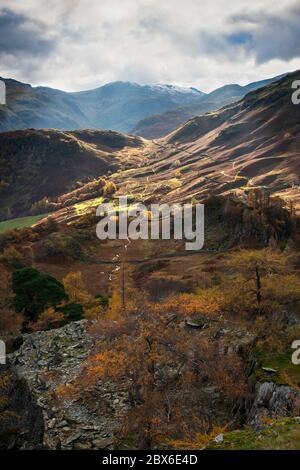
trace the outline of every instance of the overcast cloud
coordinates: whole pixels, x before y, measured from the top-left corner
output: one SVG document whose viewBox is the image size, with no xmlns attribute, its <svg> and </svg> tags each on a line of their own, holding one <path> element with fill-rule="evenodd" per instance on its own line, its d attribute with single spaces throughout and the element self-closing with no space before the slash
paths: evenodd
<svg viewBox="0 0 300 470">
<path fill-rule="evenodd" d="M 103 0 L 0 0 L 0 75 L 31 83 L 35 85 L 41 84 L 68 90 L 78 90 L 92 88 L 114 80 L 136 81 L 142 83 L 156 82 L 198 87 L 205 92 L 227 83 L 244 84 L 300 68 L 300 40 L 299 35 L 300 13 L 300 0 L 286 0 L 282 3 L 271 0 Z"/>
</svg>

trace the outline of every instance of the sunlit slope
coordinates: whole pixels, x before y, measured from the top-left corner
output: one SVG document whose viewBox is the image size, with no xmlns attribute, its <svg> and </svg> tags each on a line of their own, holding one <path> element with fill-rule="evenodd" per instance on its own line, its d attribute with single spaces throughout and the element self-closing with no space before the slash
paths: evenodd
<svg viewBox="0 0 300 470">
<path fill-rule="evenodd" d="M 285 197 L 292 197 L 297 204 L 300 200 L 300 192 L 298 188 L 300 172 L 300 107 L 293 104 L 291 100 L 292 92 L 291 83 L 300 76 L 298 71 L 280 80 L 259 90 L 250 93 L 240 101 L 217 111 L 192 119 L 165 138 L 148 142 L 148 158 L 143 168 L 124 173 L 117 179 L 124 191 L 138 195 L 143 198 L 154 198 L 163 195 L 165 200 L 183 200 L 202 197 L 209 194 L 224 194 L 234 191 L 242 191 L 257 187 L 269 188 L 273 193 L 279 193 Z"/>
</svg>

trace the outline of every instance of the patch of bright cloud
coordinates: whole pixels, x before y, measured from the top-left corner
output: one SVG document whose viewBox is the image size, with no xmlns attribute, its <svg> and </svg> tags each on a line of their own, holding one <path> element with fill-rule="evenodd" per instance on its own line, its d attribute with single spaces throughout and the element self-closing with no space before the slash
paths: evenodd
<svg viewBox="0 0 300 470">
<path fill-rule="evenodd" d="M 144 83 L 169 83 L 208 91 L 228 83 L 244 84 L 300 68 L 300 50 L 297 46 L 298 29 L 300 14 L 294 0 L 276 3 L 272 0 L 200 0 L 121 0 L 25 0 L 0 0 L 6 12 L 2 17 L 0 31 L 1 66 L 0 75 L 35 84 L 41 84 L 68 90 L 79 90 L 97 87 L 111 81 L 123 80 Z"/>
</svg>

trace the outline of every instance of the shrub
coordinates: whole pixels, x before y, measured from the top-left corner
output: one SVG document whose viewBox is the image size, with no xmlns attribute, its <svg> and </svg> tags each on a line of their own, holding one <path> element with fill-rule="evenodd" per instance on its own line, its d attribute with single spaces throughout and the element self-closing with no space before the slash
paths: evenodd
<svg viewBox="0 0 300 470">
<path fill-rule="evenodd" d="M 74 321 L 78 321 L 82 319 L 83 317 L 83 308 L 81 304 L 77 303 L 72 303 L 65 305 L 62 307 L 58 307 L 56 311 L 61 312 L 68 318 L 68 320 Z"/>
<path fill-rule="evenodd" d="M 47 330 L 54 328 L 58 328 L 66 323 L 66 319 L 64 314 L 60 311 L 56 311 L 53 307 L 51 307 L 46 310 L 40 314 L 38 320 L 30 325 L 32 330 L 34 331 Z"/>
<path fill-rule="evenodd" d="M 68 258 L 74 259 L 78 259 L 81 257 L 82 253 L 81 247 L 79 241 L 71 235 L 67 235 L 62 233 L 57 232 L 48 236 L 43 246 L 42 251 L 43 256 L 62 256 Z"/>
<path fill-rule="evenodd" d="M 53 277 L 49 275 L 32 268 L 22 268 L 14 272 L 12 276 L 12 288 L 15 295 L 12 303 L 17 313 L 24 311 L 25 316 L 31 321 L 36 321 L 40 313 L 50 306 L 56 306 L 63 300 L 67 298 L 64 287 L 60 282 Z"/>
<path fill-rule="evenodd" d="M 65 276 L 63 280 L 63 284 L 66 292 L 67 292 L 70 302 L 75 303 L 86 304 L 90 303 L 92 299 L 86 289 L 82 276 L 82 272 L 71 272 Z"/>
<path fill-rule="evenodd" d="M 5 248 L 1 256 L 0 255 L 0 260 L 6 264 L 7 265 L 16 269 L 23 267 L 25 264 L 25 258 L 15 247 L 11 246 L 10 246 L 6 248 Z"/>
<path fill-rule="evenodd" d="M 108 307 L 109 303 L 109 297 L 105 295 L 99 294 L 94 297 L 99 301 L 101 307 Z"/>
<path fill-rule="evenodd" d="M 1 339 L 6 341 L 10 338 L 18 335 L 21 329 L 22 325 L 23 319 L 21 315 L 17 315 L 11 308 L 11 297 L 10 280 L 9 273 L 5 270 L 3 266 L 0 266 L 0 327 Z"/>
</svg>

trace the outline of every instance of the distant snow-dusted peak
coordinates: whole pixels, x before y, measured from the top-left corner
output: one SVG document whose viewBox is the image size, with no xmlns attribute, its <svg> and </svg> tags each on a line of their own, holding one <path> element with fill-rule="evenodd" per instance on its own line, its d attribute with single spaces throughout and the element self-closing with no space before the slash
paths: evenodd
<svg viewBox="0 0 300 470">
<path fill-rule="evenodd" d="M 156 91 L 160 91 L 171 94 L 180 94 L 184 93 L 189 94 L 194 94 L 200 96 L 205 94 L 201 91 L 195 88 L 191 87 L 183 87 L 170 84 L 147 84 L 146 86 Z"/>
</svg>

